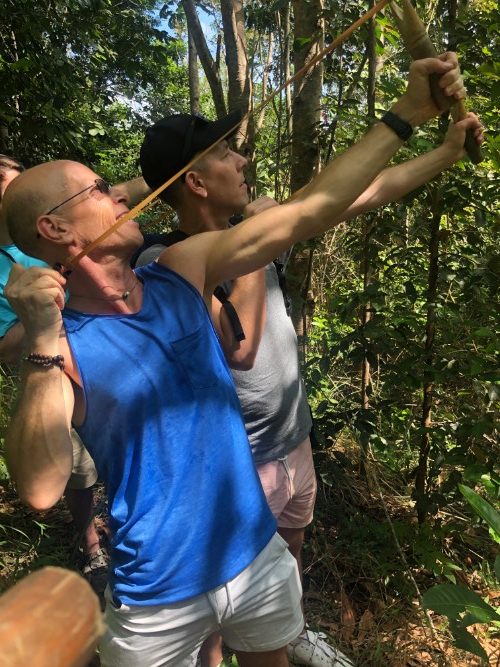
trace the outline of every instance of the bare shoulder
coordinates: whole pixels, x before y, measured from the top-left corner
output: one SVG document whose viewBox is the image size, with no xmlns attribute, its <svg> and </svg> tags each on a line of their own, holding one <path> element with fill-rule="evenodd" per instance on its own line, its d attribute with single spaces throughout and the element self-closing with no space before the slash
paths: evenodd
<svg viewBox="0 0 500 667">
<path fill-rule="evenodd" d="M 193 235 L 184 240 L 165 249 L 158 258 L 158 263 L 176 272 L 189 282 L 202 294 L 205 292 L 205 283 L 207 259 L 213 247 L 222 232 L 214 231 L 210 231 Z"/>
</svg>

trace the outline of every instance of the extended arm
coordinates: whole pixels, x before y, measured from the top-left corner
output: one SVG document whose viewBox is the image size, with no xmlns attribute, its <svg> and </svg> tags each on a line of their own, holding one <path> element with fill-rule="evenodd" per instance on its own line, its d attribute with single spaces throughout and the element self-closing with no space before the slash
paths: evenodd
<svg viewBox="0 0 500 667">
<path fill-rule="evenodd" d="M 45 368 L 26 363 L 23 365 L 22 392 L 6 436 L 6 450 L 8 467 L 22 499 L 37 509 L 44 510 L 56 503 L 62 495 L 72 468 L 72 446 L 70 436 L 70 423 L 74 401 L 71 384 L 67 376 L 57 367 Z M 42 268 L 26 271 L 16 264 L 12 270 L 5 293 L 24 326 L 26 333 L 26 350 L 53 357 L 60 354 L 61 310 L 64 305 L 64 279 L 54 271 Z"/>
<path fill-rule="evenodd" d="M 396 201 L 452 166 L 464 156 L 463 140 L 463 131 L 470 129 L 474 132 L 479 144 L 482 140 L 482 127 L 478 118 L 470 112 L 466 119 L 456 124 L 451 124 L 442 145 L 431 151 L 414 159 L 382 171 L 369 186 L 345 212 L 342 217 L 345 221 L 391 202 Z"/>
<path fill-rule="evenodd" d="M 371 184 L 402 144 L 398 136 L 384 124 L 378 122 L 360 141 L 332 162 L 291 202 L 275 209 L 265 211 L 227 231 L 198 234 L 160 256 L 159 261 L 182 275 L 207 297 L 216 285 L 264 266 L 296 242 L 320 235 L 340 222 L 350 206 Z M 443 111 L 435 105 L 430 94 L 429 74 L 440 74 L 439 84 L 450 98 L 450 103 L 466 95 L 455 54 L 449 53 L 439 58 L 416 61 L 411 66 L 407 91 L 391 111 L 413 126 L 420 125 Z"/>
<path fill-rule="evenodd" d="M 367 188 L 402 144 L 397 135 L 383 123 L 378 123 L 356 144 L 328 165 L 294 201 L 275 209 L 261 213 L 253 220 L 244 222 L 236 228 L 220 233 L 216 241 L 206 241 L 209 248 L 206 260 L 205 286 L 209 287 L 228 278 L 247 273 L 267 263 L 294 243 L 322 234 L 339 222 L 347 209 Z M 433 72 L 443 74 L 440 82 L 450 94 L 464 95 L 464 91 L 455 56 L 448 54 L 447 60 L 427 59 L 412 63 L 407 92 L 393 107 L 392 111 L 415 127 L 441 112 L 434 104 L 430 95 L 428 77 Z"/>
</svg>

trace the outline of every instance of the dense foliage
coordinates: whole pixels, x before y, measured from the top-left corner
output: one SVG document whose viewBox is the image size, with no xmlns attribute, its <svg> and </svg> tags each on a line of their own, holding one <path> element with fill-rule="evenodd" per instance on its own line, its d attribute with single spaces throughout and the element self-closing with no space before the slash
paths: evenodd
<svg viewBox="0 0 500 667">
<path fill-rule="evenodd" d="M 30 164 L 49 159 L 66 157 L 97 165 L 110 149 L 114 151 L 113 162 L 120 166 L 122 177 L 129 176 L 132 165 L 135 176 L 138 141 L 142 130 L 154 116 L 185 109 L 186 88 L 185 69 L 182 65 L 185 48 L 183 43 L 160 28 L 154 0 L 115 2 L 111 0 L 75 0 L 71 2 L 28 2 L 9 0 L 4 8 L 1 28 L 2 46 L 0 64 L 3 103 L 0 111 L 3 151 L 14 153 Z"/>
</svg>

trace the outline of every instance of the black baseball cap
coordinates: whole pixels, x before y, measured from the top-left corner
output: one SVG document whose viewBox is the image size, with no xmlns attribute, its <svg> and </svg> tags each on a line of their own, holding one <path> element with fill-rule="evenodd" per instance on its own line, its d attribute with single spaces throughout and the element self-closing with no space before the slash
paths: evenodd
<svg viewBox="0 0 500 667">
<path fill-rule="evenodd" d="M 242 114 L 239 110 L 229 114 L 222 118 L 215 121 L 211 121 L 199 115 L 193 114 L 180 114 L 168 116 L 158 121 L 147 129 L 140 151 L 140 162 L 143 177 L 149 187 L 154 190 L 164 183 L 181 169 L 193 158 L 195 154 L 207 148 L 222 138 L 228 130 L 235 129 L 228 137 L 233 135 L 242 119 Z"/>
</svg>

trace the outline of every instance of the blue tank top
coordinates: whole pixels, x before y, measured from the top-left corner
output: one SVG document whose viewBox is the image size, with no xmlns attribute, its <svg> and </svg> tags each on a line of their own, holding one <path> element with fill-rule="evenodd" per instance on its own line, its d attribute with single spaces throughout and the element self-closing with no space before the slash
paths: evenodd
<svg viewBox="0 0 500 667">
<path fill-rule="evenodd" d="M 110 581 L 115 601 L 129 605 L 158 605 L 184 600 L 221 585 L 240 573 L 261 551 L 276 531 L 276 523 L 267 505 L 252 458 L 233 382 L 204 302 L 198 292 L 176 273 L 155 263 L 136 270 L 145 287 L 141 311 L 131 315 L 89 315 L 67 308 L 62 312 L 67 334 L 82 380 L 86 403 L 86 419 L 78 431 L 94 460 L 108 493 L 112 548 Z"/>
</svg>

